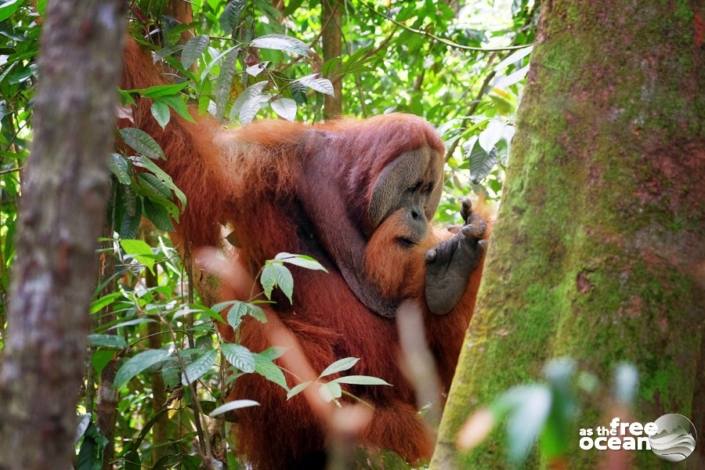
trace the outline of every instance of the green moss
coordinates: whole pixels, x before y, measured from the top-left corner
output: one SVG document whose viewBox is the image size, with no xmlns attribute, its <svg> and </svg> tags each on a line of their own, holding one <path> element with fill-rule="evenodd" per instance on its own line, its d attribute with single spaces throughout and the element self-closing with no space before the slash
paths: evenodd
<svg viewBox="0 0 705 470">
<path fill-rule="evenodd" d="M 623 1 L 573 1 L 553 3 L 540 35 L 546 39 L 536 46 L 532 59 L 532 78 L 522 101 L 507 179 L 477 304 L 443 420 L 435 463 L 452 461 L 455 434 L 471 411 L 489 402 L 512 385 L 537 379 L 547 357 L 570 355 L 608 384 L 615 364 L 628 359 L 638 367 L 642 385 L 635 411 L 648 421 L 666 412 L 689 413 L 692 409 L 693 390 L 702 333 L 693 326 L 702 322 L 703 305 L 691 275 L 674 256 L 699 238 L 705 216 L 702 204 L 686 204 L 683 194 L 698 190 L 664 171 L 664 164 L 678 166 L 685 142 L 705 137 L 705 98 L 700 92 L 705 52 L 692 49 L 692 11 L 686 1 L 638 3 Z M 462 468 L 505 468 L 501 436 L 495 433 L 487 444 L 459 460 Z M 597 454 L 576 451 L 570 455 L 570 468 L 592 468 Z M 581 422 L 599 424 L 605 410 L 598 403 L 586 403 Z M 639 468 L 661 468 L 661 462 L 639 455 Z"/>
</svg>

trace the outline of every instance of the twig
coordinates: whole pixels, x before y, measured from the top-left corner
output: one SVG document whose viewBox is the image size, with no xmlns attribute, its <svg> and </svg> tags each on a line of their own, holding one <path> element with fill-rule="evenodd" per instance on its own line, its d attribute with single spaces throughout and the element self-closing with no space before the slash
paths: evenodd
<svg viewBox="0 0 705 470">
<path fill-rule="evenodd" d="M 194 422 L 200 445 L 198 450 L 202 455 L 205 464 L 207 468 L 212 468 L 212 457 L 210 445 L 210 437 L 207 428 L 202 425 L 201 418 L 203 411 L 198 400 L 197 392 L 196 381 L 190 382 L 183 359 L 177 351 L 176 358 L 187 382 L 192 395 L 192 401 L 194 416 Z M 161 315 L 158 314 L 156 315 L 166 327 L 174 344 L 178 344 L 176 335 L 169 322 Z"/>
<path fill-rule="evenodd" d="M 378 11 L 372 6 L 365 3 L 364 5 L 375 14 L 410 32 L 418 34 L 434 39 L 447 46 L 462 50 L 481 52 L 492 52 L 511 51 L 529 47 L 533 44 L 498 47 L 491 48 L 468 46 L 457 43 L 448 39 L 441 37 L 429 32 L 410 27 Z"/>
<path fill-rule="evenodd" d="M 8 174 L 11 173 L 21 171 L 23 167 L 19 166 L 19 167 L 12 168 L 10 169 L 0 170 L 0 175 Z"/>
</svg>

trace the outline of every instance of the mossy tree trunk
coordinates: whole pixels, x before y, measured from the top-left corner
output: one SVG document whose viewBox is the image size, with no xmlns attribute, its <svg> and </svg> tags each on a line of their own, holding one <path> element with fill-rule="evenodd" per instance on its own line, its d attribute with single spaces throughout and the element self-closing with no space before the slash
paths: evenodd
<svg viewBox="0 0 705 470">
<path fill-rule="evenodd" d="M 702 434 L 705 430 L 705 374 L 703 333 L 705 278 L 705 5 L 702 1 L 551 0 L 543 2 L 542 17 L 512 150 L 503 197 L 488 254 L 483 283 L 443 419 L 432 468 L 503 468 L 505 461 L 498 435 L 469 455 L 456 455 L 454 443 L 457 431 L 470 413 L 513 385 L 536 380 L 546 359 L 568 355 L 607 383 L 617 361 L 631 361 L 639 371 L 641 384 L 633 413 L 645 422 L 671 411 L 691 417 Z M 599 454 L 578 450 L 578 432 L 567 468 L 592 468 Z M 602 403 L 586 403 L 580 419 L 584 427 L 598 426 L 605 410 Z M 652 453 L 639 453 L 639 468 L 657 467 L 661 463 Z"/>
<path fill-rule="evenodd" d="M 21 208 L 8 314 L 8 335 L 0 372 L 0 469 L 66 469 L 72 467 L 76 434 L 76 411 L 85 363 L 86 339 L 90 327 L 89 306 L 95 287 L 97 268 L 97 241 L 105 216 L 110 181 L 107 163 L 112 144 L 121 61 L 120 53 L 123 41 L 127 3 L 121 0 L 49 0 L 43 28 L 39 64 L 39 86 L 33 105 L 34 109 L 32 150 L 23 179 Z"/>
</svg>

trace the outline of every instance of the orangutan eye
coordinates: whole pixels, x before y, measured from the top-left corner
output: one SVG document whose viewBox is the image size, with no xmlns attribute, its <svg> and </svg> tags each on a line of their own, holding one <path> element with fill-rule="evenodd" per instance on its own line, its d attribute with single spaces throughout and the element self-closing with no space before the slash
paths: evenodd
<svg viewBox="0 0 705 470">
<path fill-rule="evenodd" d="M 413 186 L 408 188 L 407 191 L 413 193 L 418 191 L 421 186 L 422 183 L 419 181 Z"/>
</svg>

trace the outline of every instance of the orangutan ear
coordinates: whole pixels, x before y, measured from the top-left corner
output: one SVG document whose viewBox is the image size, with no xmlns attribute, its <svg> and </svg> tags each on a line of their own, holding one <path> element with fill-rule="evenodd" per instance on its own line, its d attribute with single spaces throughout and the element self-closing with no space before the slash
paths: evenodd
<svg viewBox="0 0 705 470">
<path fill-rule="evenodd" d="M 389 213 L 398 208 L 402 197 L 405 191 L 421 179 L 429 163 L 430 153 L 427 148 L 423 148 L 403 153 L 391 163 L 385 167 L 379 175 L 373 187 L 368 212 L 370 227 L 376 228 Z"/>
</svg>

